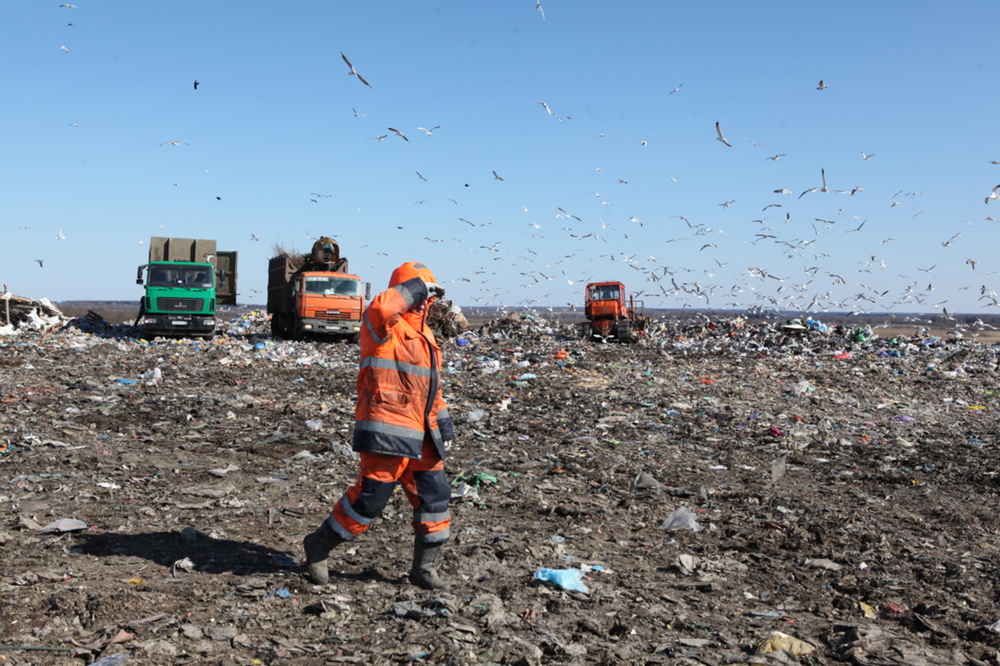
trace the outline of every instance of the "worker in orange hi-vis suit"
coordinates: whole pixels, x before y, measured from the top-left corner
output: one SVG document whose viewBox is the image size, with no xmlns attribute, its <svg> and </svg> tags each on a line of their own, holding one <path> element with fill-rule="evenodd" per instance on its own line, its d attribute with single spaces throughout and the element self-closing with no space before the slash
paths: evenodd
<svg viewBox="0 0 1000 666">
<path fill-rule="evenodd" d="M 454 438 L 454 428 L 441 392 L 441 352 L 433 333 L 426 325 L 427 310 L 433 299 L 444 295 L 432 272 L 420 262 L 406 262 L 392 273 L 388 290 L 373 298 L 363 317 L 360 367 L 357 382 L 358 399 L 352 448 L 360 454 L 359 481 L 347 490 L 326 521 L 303 540 L 310 578 L 319 585 L 329 582 L 327 559 L 332 548 L 363 533 L 384 509 L 395 487 L 400 484 L 413 508 L 414 558 L 409 581 L 427 589 L 448 589 L 448 585 L 437 574 L 437 564 L 442 547 L 450 536 L 450 489 L 444 469 L 445 444 Z"/>
</svg>

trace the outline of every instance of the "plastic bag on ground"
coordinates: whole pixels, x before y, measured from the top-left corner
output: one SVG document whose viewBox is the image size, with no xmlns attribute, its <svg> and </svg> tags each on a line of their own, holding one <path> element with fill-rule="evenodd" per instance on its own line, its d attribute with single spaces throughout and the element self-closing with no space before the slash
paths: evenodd
<svg viewBox="0 0 1000 666">
<path fill-rule="evenodd" d="M 675 510 L 661 525 L 665 530 L 684 530 L 699 531 L 703 528 L 696 520 L 694 515 L 687 507 L 683 506 Z"/>
<path fill-rule="evenodd" d="M 543 568 L 538 570 L 534 574 L 534 578 L 540 580 L 550 582 L 566 590 L 580 592 L 589 594 L 589 590 L 582 581 L 582 571 L 577 569 L 570 569 L 558 570 Z"/>
</svg>

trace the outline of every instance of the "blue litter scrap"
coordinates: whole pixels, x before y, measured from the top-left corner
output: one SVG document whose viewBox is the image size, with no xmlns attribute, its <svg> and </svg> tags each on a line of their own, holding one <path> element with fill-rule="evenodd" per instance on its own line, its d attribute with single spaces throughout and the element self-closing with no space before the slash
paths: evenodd
<svg viewBox="0 0 1000 666">
<path fill-rule="evenodd" d="M 534 573 L 534 578 L 539 580 L 550 582 L 567 591 L 574 591 L 589 594 L 589 590 L 583 582 L 582 575 L 582 571 L 575 569 L 567 569 L 559 570 L 543 568 Z"/>
</svg>

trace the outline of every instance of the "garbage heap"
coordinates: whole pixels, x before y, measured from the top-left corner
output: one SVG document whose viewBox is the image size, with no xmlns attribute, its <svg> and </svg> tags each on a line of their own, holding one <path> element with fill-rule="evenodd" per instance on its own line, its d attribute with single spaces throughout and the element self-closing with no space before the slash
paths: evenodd
<svg viewBox="0 0 1000 666">
<path fill-rule="evenodd" d="M 34 299 L 15 295 L 5 289 L 0 296 L 0 335 L 13 335 L 17 329 L 46 330 L 56 327 L 60 327 L 68 321 L 67 317 L 46 298 Z"/>
</svg>

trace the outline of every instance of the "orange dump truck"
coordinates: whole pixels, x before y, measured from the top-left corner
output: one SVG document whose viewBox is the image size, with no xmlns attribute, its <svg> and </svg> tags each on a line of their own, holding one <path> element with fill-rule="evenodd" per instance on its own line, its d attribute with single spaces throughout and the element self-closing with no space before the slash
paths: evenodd
<svg viewBox="0 0 1000 666">
<path fill-rule="evenodd" d="M 267 312 L 271 315 L 271 329 L 274 336 L 289 339 L 300 339 L 306 337 L 319 337 L 357 342 L 360 338 L 361 319 L 366 302 L 370 297 L 370 284 L 362 282 L 360 277 L 349 273 L 347 257 L 340 257 L 338 244 L 332 238 L 324 237 L 315 242 L 311 253 L 300 255 L 279 254 L 269 260 Z"/>
</svg>

